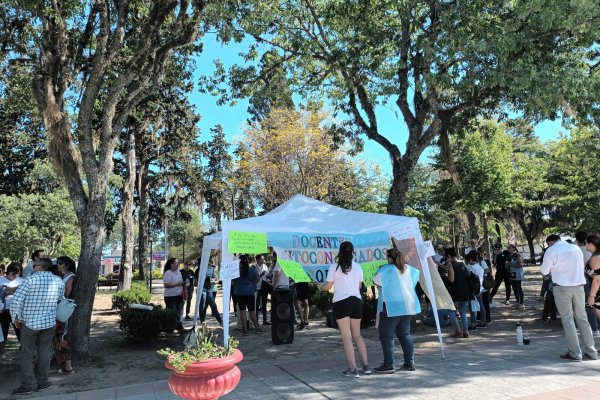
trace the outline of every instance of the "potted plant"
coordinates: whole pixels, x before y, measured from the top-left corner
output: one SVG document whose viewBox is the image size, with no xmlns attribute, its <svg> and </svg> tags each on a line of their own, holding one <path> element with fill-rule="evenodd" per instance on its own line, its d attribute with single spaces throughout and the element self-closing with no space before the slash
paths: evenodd
<svg viewBox="0 0 600 400">
<path fill-rule="evenodd" d="M 173 372 L 168 380 L 169 389 L 178 397 L 195 400 L 216 399 L 232 391 L 238 384 L 241 378 L 241 370 L 235 365 L 243 360 L 243 354 L 237 348 L 239 342 L 230 337 L 226 346 L 217 345 L 217 335 L 210 332 L 204 324 L 200 333 L 196 333 L 195 329 L 189 333 L 184 342 L 185 348 L 181 351 L 175 351 L 169 348 L 161 349 L 158 354 L 168 357 L 164 365 Z"/>
</svg>

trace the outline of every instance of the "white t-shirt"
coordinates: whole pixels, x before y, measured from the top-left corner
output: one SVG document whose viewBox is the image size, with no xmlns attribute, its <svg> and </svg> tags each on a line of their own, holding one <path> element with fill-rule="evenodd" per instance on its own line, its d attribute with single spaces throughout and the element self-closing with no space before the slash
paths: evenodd
<svg viewBox="0 0 600 400">
<path fill-rule="evenodd" d="M 327 276 L 327 282 L 333 282 L 334 286 L 334 291 L 333 302 L 337 302 L 345 299 L 349 297 L 354 296 L 360 299 L 361 298 L 360 291 L 360 284 L 363 280 L 363 272 L 360 264 L 352 261 L 352 266 L 346 275 L 343 273 L 341 268 L 336 268 L 338 267 L 337 263 L 330 265 Z"/>
<path fill-rule="evenodd" d="M 483 283 L 484 273 L 484 269 L 480 264 L 476 264 L 470 265 L 471 264 L 466 264 L 466 265 L 469 270 L 469 271 L 474 273 L 479 277 L 480 283 L 480 294 L 484 289 L 482 283 Z"/>
<path fill-rule="evenodd" d="M 23 278 L 17 276 L 14 280 L 10 280 L 4 276 L 0 278 L 0 287 L 5 286 L 9 288 L 15 288 L 19 286 L 24 282 Z M 6 309 L 10 309 L 14 295 L 14 293 L 6 296 L 5 301 L 6 302 L 5 307 Z"/>
<path fill-rule="evenodd" d="M 274 277 L 276 272 L 279 272 L 278 277 L 278 278 L 274 283 L 274 288 L 278 288 L 279 287 L 284 288 L 288 288 L 289 286 L 289 281 L 288 277 L 287 277 L 279 264 L 277 263 L 273 269 Z"/>
<path fill-rule="evenodd" d="M 261 278 L 257 283 L 257 290 L 261 290 L 263 281 L 267 281 L 268 277 L 269 269 L 267 265 L 263 263 L 262 266 L 256 265 L 256 268 L 259 275 L 259 277 L 261 273 L 264 273 Z"/>
<path fill-rule="evenodd" d="M 183 279 L 180 270 L 173 271 L 169 269 L 164 273 L 163 278 L 163 283 L 178 283 L 179 285 L 172 287 L 166 288 L 165 286 L 164 293 L 164 297 L 177 296 L 182 295 L 183 289 L 182 285 Z"/>
</svg>

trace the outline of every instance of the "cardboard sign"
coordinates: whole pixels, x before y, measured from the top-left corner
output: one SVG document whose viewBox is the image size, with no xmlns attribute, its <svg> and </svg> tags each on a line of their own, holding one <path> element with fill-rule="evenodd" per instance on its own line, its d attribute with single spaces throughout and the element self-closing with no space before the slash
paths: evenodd
<svg viewBox="0 0 600 400">
<path fill-rule="evenodd" d="M 422 255 L 423 253 L 425 257 L 433 257 L 436 253 L 435 249 L 431 241 L 425 241 L 422 246 L 421 249 Z"/>
<path fill-rule="evenodd" d="M 256 254 L 267 253 L 267 238 L 266 233 L 236 231 L 235 231 L 228 231 L 228 252 L 232 254 L 235 253 L 239 254 L 241 253 Z"/>
<path fill-rule="evenodd" d="M 378 271 L 381 266 L 387 264 L 387 260 L 377 260 L 366 263 L 362 264 L 361 265 L 363 272 L 363 282 L 366 287 L 369 287 L 374 285 L 373 281 L 373 277 L 377 274 Z"/>
<path fill-rule="evenodd" d="M 221 264 L 220 275 L 221 280 L 230 280 L 235 279 L 239 277 L 239 260 L 234 260 L 236 261 L 224 262 Z"/>
<path fill-rule="evenodd" d="M 295 283 L 304 282 L 311 282 L 311 279 L 305 271 L 301 264 L 294 261 L 288 260 L 278 259 L 278 263 L 281 267 L 287 277 L 293 279 Z"/>
</svg>

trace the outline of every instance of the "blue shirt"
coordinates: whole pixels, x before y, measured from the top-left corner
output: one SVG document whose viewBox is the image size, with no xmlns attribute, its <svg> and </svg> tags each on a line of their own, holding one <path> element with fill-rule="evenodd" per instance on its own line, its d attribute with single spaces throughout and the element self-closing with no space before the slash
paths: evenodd
<svg viewBox="0 0 600 400">
<path fill-rule="evenodd" d="M 419 271 L 407 264 L 404 273 L 401 273 L 395 265 L 391 264 L 386 264 L 380 268 L 378 274 L 374 277 L 374 282 L 380 286 L 380 292 L 377 309 L 380 313 L 383 309 L 383 303 L 385 302 L 387 314 L 389 317 L 410 315 L 414 315 L 420 312 L 420 303 L 415 290 L 415 287 L 419 279 Z"/>
<path fill-rule="evenodd" d="M 248 274 L 246 278 L 242 278 L 241 273 L 239 277 L 234 280 L 235 281 L 234 294 L 237 295 L 252 295 L 256 292 L 256 287 L 255 283 L 258 277 L 258 274 L 255 268 L 249 268 Z"/>
</svg>

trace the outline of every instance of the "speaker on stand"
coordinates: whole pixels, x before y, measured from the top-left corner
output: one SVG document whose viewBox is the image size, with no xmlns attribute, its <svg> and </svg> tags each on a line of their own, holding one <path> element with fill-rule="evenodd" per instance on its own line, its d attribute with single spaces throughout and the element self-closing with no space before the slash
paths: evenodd
<svg viewBox="0 0 600 400">
<path fill-rule="evenodd" d="M 275 344 L 289 344 L 293 342 L 294 336 L 294 311 L 292 295 L 292 291 L 289 289 L 274 289 L 271 296 L 271 324 L 272 342 Z"/>
</svg>

